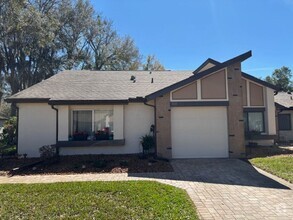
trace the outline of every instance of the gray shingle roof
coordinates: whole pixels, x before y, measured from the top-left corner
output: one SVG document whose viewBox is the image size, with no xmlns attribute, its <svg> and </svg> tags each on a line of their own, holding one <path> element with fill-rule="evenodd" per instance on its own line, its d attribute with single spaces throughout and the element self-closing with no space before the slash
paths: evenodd
<svg viewBox="0 0 293 220">
<path fill-rule="evenodd" d="M 293 98 L 292 94 L 285 92 L 278 92 L 278 94 L 274 96 L 274 99 L 276 103 L 286 108 L 290 108 L 293 107 Z"/>
<path fill-rule="evenodd" d="M 8 100 L 25 99 L 44 99 L 46 98 L 54 101 L 63 100 L 128 100 L 129 98 L 144 97 L 147 95 L 187 78 L 193 75 L 192 71 L 150 71 L 125 71 L 64 71 L 55 75 L 48 79 L 41 82 L 10 97 Z M 133 76 L 135 76 L 135 83 L 129 79 Z M 153 84 L 151 82 L 153 77 Z"/>
</svg>

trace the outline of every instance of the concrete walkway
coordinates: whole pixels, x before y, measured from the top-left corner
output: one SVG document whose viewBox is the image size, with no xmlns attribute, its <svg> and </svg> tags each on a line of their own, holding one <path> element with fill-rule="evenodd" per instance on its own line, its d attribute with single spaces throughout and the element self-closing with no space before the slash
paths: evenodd
<svg viewBox="0 0 293 220">
<path fill-rule="evenodd" d="M 293 219 L 293 210 L 292 206 L 293 202 L 293 186 L 287 182 L 253 167 L 247 163 L 239 160 L 229 159 L 195 159 L 191 160 L 175 160 L 171 162 L 175 172 L 169 173 L 111 174 L 87 174 L 65 175 L 44 175 L 24 176 L 0 177 L 0 183 L 46 183 L 76 181 L 108 181 L 141 180 L 153 180 L 185 189 L 196 206 L 201 219 Z"/>
</svg>

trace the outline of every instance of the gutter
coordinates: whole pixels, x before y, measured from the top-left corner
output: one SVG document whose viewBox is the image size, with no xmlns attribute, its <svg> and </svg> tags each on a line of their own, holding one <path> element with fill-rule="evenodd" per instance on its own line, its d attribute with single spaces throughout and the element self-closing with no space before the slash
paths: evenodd
<svg viewBox="0 0 293 220">
<path fill-rule="evenodd" d="M 51 105 L 51 108 L 56 111 L 56 153 L 58 157 L 59 155 L 59 148 L 57 142 L 58 144 L 58 118 L 59 114 L 58 113 L 58 109 L 53 106 L 55 105 Z"/>
<path fill-rule="evenodd" d="M 157 157 L 157 140 L 156 138 L 157 134 L 156 136 L 157 132 L 157 128 L 156 124 L 157 126 L 156 119 L 156 105 L 154 105 L 148 104 L 146 99 L 144 99 L 144 105 L 151 107 L 155 108 L 154 109 L 154 124 L 155 122 L 154 128 L 153 135 L 154 133 L 155 143 L 155 154 Z M 154 101 L 155 103 L 155 100 Z"/>
</svg>

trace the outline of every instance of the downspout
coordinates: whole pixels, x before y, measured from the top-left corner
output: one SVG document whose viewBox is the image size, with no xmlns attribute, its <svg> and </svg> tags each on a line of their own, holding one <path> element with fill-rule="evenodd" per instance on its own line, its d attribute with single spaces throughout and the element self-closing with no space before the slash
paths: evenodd
<svg viewBox="0 0 293 220">
<path fill-rule="evenodd" d="M 58 109 L 53 106 L 55 105 L 51 105 L 51 108 L 56 111 L 56 152 L 57 156 L 59 156 L 59 152 L 58 139 L 58 117 L 59 113 L 58 115 Z"/>
<path fill-rule="evenodd" d="M 154 130 L 153 134 L 154 132 L 155 144 L 155 154 L 157 157 L 157 138 L 156 140 L 157 132 L 157 128 L 156 123 L 157 125 L 156 120 L 156 105 L 154 105 L 148 104 L 146 98 L 143 103 L 145 104 L 143 105 L 149 106 L 154 108 L 154 124 L 155 122 L 154 126 Z M 154 101 L 155 103 L 155 100 Z"/>
<path fill-rule="evenodd" d="M 17 104 L 15 104 L 16 112 L 17 110 L 16 115 L 17 119 L 16 132 L 16 152 L 18 155 L 18 139 L 19 139 L 18 135 L 19 131 L 19 106 L 18 108 Z"/>
</svg>

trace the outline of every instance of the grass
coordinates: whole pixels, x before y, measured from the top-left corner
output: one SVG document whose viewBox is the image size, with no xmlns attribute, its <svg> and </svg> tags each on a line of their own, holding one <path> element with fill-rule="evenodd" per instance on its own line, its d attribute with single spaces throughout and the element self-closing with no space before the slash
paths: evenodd
<svg viewBox="0 0 293 220">
<path fill-rule="evenodd" d="M 185 191 L 171 186 L 149 181 L 122 181 L 120 182 L 80 182 L 62 183 L 40 184 L 6 184 L 0 185 L 0 219 L 9 219 L 13 216 L 14 219 L 104 219 L 117 219 L 121 220 L 128 219 L 198 219 L 194 206 Z"/>
<path fill-rule="evenodd" d="M 293 156 L 291 155 L 283 155 L 281 156 L 276 156 L 260 158 L 256 158 L 250 159 L 250 162 L 254 165 L 264 170 L 273 174 L 290 182 L 293 183 Z"/>
</svg>

